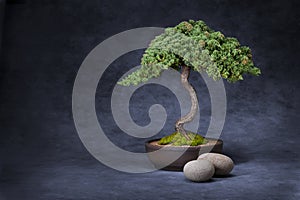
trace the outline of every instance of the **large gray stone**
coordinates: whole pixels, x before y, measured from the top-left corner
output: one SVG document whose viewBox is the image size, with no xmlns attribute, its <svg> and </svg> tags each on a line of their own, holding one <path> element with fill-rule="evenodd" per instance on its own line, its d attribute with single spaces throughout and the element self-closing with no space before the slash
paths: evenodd
<svg viewBox="0 0 300 200">
<path fill-rule="evenodd" d="M 234 167 L 234 163 L 232 160 L 232 159 L 227 156 L 221 154 L 215 153 L 205 153 L 201 155 L 200 155 L 197 160 L 205 160 L 209 161 L 214 165 L 215 169 L 215 175 L 227 175 L 231 172 Z"/>
<path fill-rule="evenodd" d="M 208 181 L 213 176 L 215 171 L 214 167 L 212 163 L 206 160 L 194 160 L 185 164 L 183 171 L 186 178 L 192 181 L 197 182 L 201 182 Z"/>
</svg>

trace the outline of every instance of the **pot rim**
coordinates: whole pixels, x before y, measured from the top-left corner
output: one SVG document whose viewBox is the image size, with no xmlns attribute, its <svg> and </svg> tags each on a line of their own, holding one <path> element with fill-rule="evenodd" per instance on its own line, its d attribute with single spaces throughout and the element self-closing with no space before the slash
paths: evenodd
<svg viewBox="0 0 300 200">
<path fill-rule="evenodd" d="M 201 148 L 209 147 L 218 145 L 222 145 L 223 143 L 224 142 L 220 139 L 210 138 L 204 138 L 210 141 L 215 141 L 215 143 L 214 144 L 206 145 L 208 144 L 203 144 L 196 146 L 187 146 L 189 145 L 181 146 L 174 146 L 168 145 L 170 146 L 156 144 L 156 145 L 151 144 L 151 142 L 157 141 L 161 139 L 159 138 L 158 140 L 157 138 L 155 139 L 149 140 L 145 142 L 145 145 L 150 148 L 153 149 L 157 150 L 163 148 L 166 150 L 171 150 L 180 151 L 184 150 L 185 151 L 190 151 L 199 150 Z"/>
</svg>

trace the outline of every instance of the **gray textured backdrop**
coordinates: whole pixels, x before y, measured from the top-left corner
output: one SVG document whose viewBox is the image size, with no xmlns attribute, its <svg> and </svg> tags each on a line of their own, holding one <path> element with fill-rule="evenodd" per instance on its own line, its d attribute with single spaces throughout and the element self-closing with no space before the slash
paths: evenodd
<svg viewBox="0 0 300 200">
<path fill-rule="evenodd" d="M 0 81 L 0 199 L 52 199 L 207 199 L 300 199 L 299 170 L 299 132 L 300 128 L 299 105 L 299 46 L 300 6 L 299 1 L 240 1 L 218 0 L 162 1 L 142 0 L 136 1 L 96 0 L 9 0 L 6 5 L 3 29 Z M 237 36 L 243 45 L 249 45 L 252 49 L 255 63 L 262 69 L 262 75 L 258 77 L 246 77 L 244 82 L 233 84 L 225 83 L 228 101 L 228 110 L 225 127 L 221 138 L 225 141 L 224 152 L 232 157 L 237 164 L 231 176 L 226 178 L 214 178 L 212 182 L 197 184 L 188 182 L 180 172 L 159 171 L 146 174 L 126 174 L 108 168 L 97 161 L 86 151 L 78 137 L 73 122 L 71 108 L 72 87 L 78 69 L 87 54 L 102 41 L 112 35 L 131 28 L 150 26 L 165 27 L 174 25 L 185 19 L 202 19 L 210 26 L 230 36 Z M 128 70 L 139 63 L 142 50 L 126 54 L 114 62 L 106 72 L 99 84 L 96 97 L 96 107 L 101 125 L 111 140 L 124 149 L 139 152 L 144 150 L 143 139 L 135 139 L 123 134 L 113 121 L 109 107 L 111 91 L 116 81 Z M 130 108 L 133 119 L 140 125 L 146 125 L 149 119 L 145 117 L 149 106 L 155 103 L 161 103 L 166 107 L 169 117 L 166 125 L 157 137 L 173 131 L 173 123 L 179 116 L 178 103 L 170 91 L 160 86 L 150 85 L 139 89 L 132 98 Z M 206 87 L 198 74 L 193 72 L 190 79 L 198 92 L 201 103 L 200 131 L 205 131 L 209 122 L 210 110 L 210 102 Z"/>
</svg>

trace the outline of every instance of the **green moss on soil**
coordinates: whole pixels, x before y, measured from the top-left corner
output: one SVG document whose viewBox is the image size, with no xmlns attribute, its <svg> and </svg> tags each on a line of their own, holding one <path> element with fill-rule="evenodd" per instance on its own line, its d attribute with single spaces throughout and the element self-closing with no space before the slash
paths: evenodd
<svg viewBox="0 0 300 200">
<path fill-rule="evenodd" d="M 163 145 L 170 144 L 174 146 L 182 146 L 184 145 L 195 146 L 207 143 L 208 142 L 205 138 L 198 134 L 191 132 L 187 132 L 188 136 L 192 139 L 190 140 L 186 139 L 183 135 L 177 132 L 175 132 L 170 135 L 166 136 L 162 138 L 158 141 L 158 144 Z"/>
</svg>

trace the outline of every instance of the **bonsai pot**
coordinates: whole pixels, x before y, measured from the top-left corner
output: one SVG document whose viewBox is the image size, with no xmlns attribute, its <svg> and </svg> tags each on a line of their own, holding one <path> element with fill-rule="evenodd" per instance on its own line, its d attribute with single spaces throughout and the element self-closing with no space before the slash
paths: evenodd
<svg viewBox="0 0 300 200">
<path fill-rule="evenodd" d="M 182 146 L 162 145 L 158 144 L 159 139 L 151 140 L 145 143 L 146 152 L 149 153 L 148 156 L 150 160 L 158 170 L 159 169 L 174 171 L 182 171 L 185 164 L 190 161 L 198 158 L 199 154 L 211 152 L 218 153 L 222 153 L 223 141 L 218 139 L 206 138 L 209 141 L 205 144 L 194 146 Z M 152 154 L 150 153 L 158 150 L 160 150 L 160 152 L 156 154 Z M 170 160 L 176 160 L 170 164 L 169 163 Z"/>
</svg>

